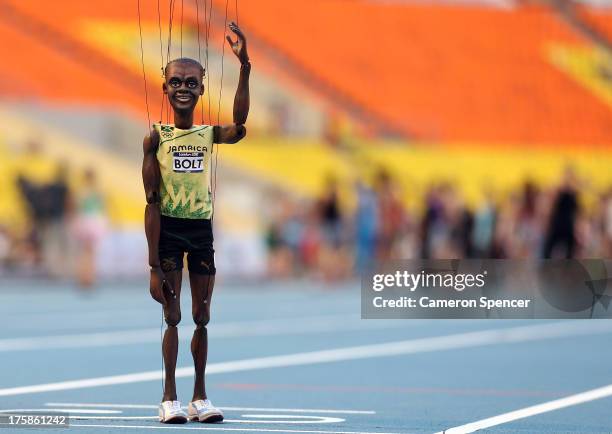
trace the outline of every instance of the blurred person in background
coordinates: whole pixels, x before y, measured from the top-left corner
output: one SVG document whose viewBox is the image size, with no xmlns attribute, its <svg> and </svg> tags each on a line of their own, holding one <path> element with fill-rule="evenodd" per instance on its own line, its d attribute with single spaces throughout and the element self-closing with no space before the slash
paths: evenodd
<svg viewBox="0 0 612 434">
<path fill-rule="evenodd" d="M 46 214 L 46 221 L 42 231 L 43 258 L 48 272 L 52 277 L 68 277 L 71 272 L 71 268 L 72 258 L 70 253 L 71 247 L 68 226 L 69 213 L 71 212 L 72 202 L 72 197 L 68 182 L 68 167 L 66 163 L 60 162 L 57 169 L 57 173 L 54 180 L 45 187 L 43 191 L 43 201 L 45 202 Z"/>
<path fill-rule="evenodd" d="M 11 238 L 8 229 L 1 225 L 0 226 L 0 273 L 6 270 L 8 263 L 10 259 L 11 249 Z"/>
<path fill-rule="evenodd" d="M 406 224 L 406 214 L 403 206 L 399 198 L 398 188 L 388 171 L 381 169 L 377 176 L 377 181 L 376 185 L 377 189 L 379 224 L 377 240 L 377 256 L 379 261 L 387 261 L 393 258 L 397 258 L 398 243 L 401 235 Z"/>
<path fill-rule="evenodd" d="M 466 212 L 462 200 L 453 184 L 449 182 L 443 182 L 430 190 L 426 197 L 426 207 L 422 227 L 423 246 L 422 250 L 425 258 L 442 259 L 464 257 L 469 247 L 468 241 L 471 228 L 471 218 Z"/>
<path fill-rule="evenodd" d="M 38 257 L 37 263 L 42 266 L 45 274 L 51 277 L 59 278 L 69 276 L 71 259 L 69 255 L 70 249 L 67 219 L 71 203 L 71 197 L 67 179 L 68 169 L 66 163 L 56 163 L 54 177 L 50 182 L 40 183 L 31 177 L 29 173 L 20 175 L 17 180 L 18 186 L 28 206 L 32 228 L 30 238 Z"/>
<path fill-rule="evenodd" d="M 519 258 L 535 258 L 542 249 L 542 242 L 544 228 L 540 192 L 536 184 L 530 180 L 526 180 L 523 185 L 519 196 L 516 200 L 516 205 L 514 227 L 514 236 L 512 239 L 512 256 Z"/>
<path fill-rule="evenodd" d="M 612 257 L 612 187 L 598 194 L 597 193 L 595 202 L 579 215 L 576 224 L 576 232 L 578 252 L 578 256 L 588 258 L 598 257 L 608 259 Z"/>
<path fill-rule="evenodd" d="M 325 239 L 325 234 L 322 220 L 320 203 L 316 202 L 307 206 L 300 212 L 299 217 L 301 221 L 302 227 L 297 258 L 297 270 L 298 274 L 310 274 L 315 273 L 319 275 L 325 275 L 325 264 L 322 263 L 322 257 L 326 256 L 330 254 L 331 247 Z"/>
<path fill-rule="evenodd" d="M 16 186 L 25 204 L 28 217 L 28 228 L 19 241 L 17 247 L 18 256 L 29 257 L 32 266 L 41 271 L 42 259 L 42 251 L 40 230 L 44 216 L 44 212 L 41 206 L 41 185 L 48 181 L 48 175 L 49 169 L 48 165 L 49 159 L 42 158 L 42 145 L 36 140 L 30 140 L 25 146 L 25 152 L 17 154 L 15 165 L 17 170 Z"/>
<path fill-rule="evenodd" d="M 316 204 L 317 216 L 316 222 L 307 227 L 307 233 L 312 232 L 314 239 L 318 239 L 318 268 L 324 280 L 331 281 L 347 277 L 350 272 L 350 261 L 346 246 L 346 219 L 343 215 L 339 195 L 337 179 L 332 175 L 328 175 L 323 193 Z"/>
<path fill-rule="evenodd" d="M 424 211 L 420 227 L 420 244 L 421 242 L 420 255 L 422 259 L 427 259 L 432 257 L 432 253 L 434 241 L 434 234 L 438 232 L 435 228 L 442 224 L 443 214 L 443 205 L 441 197 L 441 186 L 437 184 L 431 184 L 425 194 L 424 201 L 425 202 Z"/>
<path fill-rule="evenodd" d="M 497 216 L 497 210 L 493 200 L 493 195 L 491 191 L 486 188 L 484 199 L 477 209 L 474 215 L 474 224 L 471 238 L 471 243 L 473 247 L 473 252 L 475 257 L 484 258 L 490 257 L 492 248 Z"/>
<path fill-rule="evenodd" d="M 489 257 L 492 259 L 505 259 L 511 257 L 511 243 L 514 236 L 513 230 L 514 216 L 514 211 L 512 206 L 506 201 L 501 200 L 497 206 L 496 222 L 493 235 Z"/>
<path fill-rule="evenodd" d="M 450 227 L 449 237 L 450 235 L 448 254 L 444 256 L 447 258 L 468 258 L 473 257 L 473 250 L 472 239 L 473 235 L 474 219 L 472 211 L 467 207 L 460 192 L 458 191 L 457 186 L 452 185 L 449 194 L 448 216 Z"/>
<path fill-rule="evenodd" d="M 605 253 L 605 241 L 602 223 L 603 223 L 603 203 L 599 202 L 590 209 L 580 213 L 577 217 L 575 226 L 576 248 L 576 257 L 590 258 L 591 257 L 602 257 Z"/>
<path fill-rule="evenodd" d="M 575 257 L 577 244 L 576 231 L 576 223 L 580 209 L 579 204 L 576 174 L 572 167 L 566 167 L 562 183 L 554 194 L 554 196 L 546 230 L 543 254 L 543 258 L 550 258 L 558 254 L 558 250 L 562 248 L 562 256 L 568 259 Z"/>
<path fill-rule="evenodd" d="M 268 257 L 267 271 L 270 277 L 277 278 L 287 277 L 291 275 L 293 271 L 293 262 L 292 253 L 287 245 L 283 236 L 283 227 L 287 214 L 286 210 L 287 206 L 287 198 L 281 195 L 270 202 L 275 206 L 271 210 L 271 215 L 268 217 L 269 221 L 265 233 L 265 243 L 267 247 Z"/>
<path fill-rule="evenodd" d="M 31 252 L 33 266 L 40 268 L 42 263 L 41 229 L 43 225 L 44 217 L 44 211 L 41 204 L 42 189 L 27 178 L 23 174 L 19 174 L 16 181 L 18 189 L 25 203 L 29 221 L 28 228 L 21 241 L 24 252 L 28 250 Z"/>
<path fill-rule="evenodd" d="M 324 192 L 318 202 L 317 206 L 324 238 L 326 243 L 335 248 L 339 247 L 342 241 L 342 236 L 343 220 L 339 201 L 338 186 L 337 180 L 330 174 L 326 180 Z"/>
<path fill-rule="evenodd" d="M 106 232 L 107 225 L 103 195 L 98 188 L 95 171 L 91 167 L 84 172 L 83 186 L 76 196 L 74 227 L 74 235 L 77 245 L 77 268 L 76 275 L 79 286 L 83 289 L 91 288 L 95 284 L 96 276 L 96 262 L 99 245 Z"/>
<path fill-rule="evenodd" d="M 281 236 L 284 244 L 290 253 L 291 259 L 291 268 L 293 273 L 298 273 L 302 271 L 302 252 L 306 218 L 305 217 L 309 210 L 299 206 L 293 199 L 288 198 L 285 204 L 285 213 L 282 221 L 281 230 Z"/>
<path fill-rule="evenodd" d="M 369 187 L 359 180 L 356 185 L 357 195 L 357 205 L 355 213 L 355 272 L 358 273 L 374 267 L 374 262 L 376 258 L 376 241 L 379 225 L 379 210 L 377 196 L 374 190 Z"/>
</svg>

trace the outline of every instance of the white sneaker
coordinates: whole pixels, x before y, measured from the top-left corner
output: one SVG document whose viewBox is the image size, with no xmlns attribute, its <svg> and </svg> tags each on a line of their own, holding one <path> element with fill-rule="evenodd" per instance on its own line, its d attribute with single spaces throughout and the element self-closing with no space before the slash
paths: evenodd
<svg viewBox="0 0 612 434">
<path fill-rule="evenodd" d="M 193 421 L 197 421 L 206 423 L 210 423 L 223 422 L 224 416 L 221 410 L 213 406 L 210 400 L 206 399 L 207 400 L 200 400 L 194 401 L 189 403 L 188 407 L 188 411 L 189 419 Z"/>
<path fill-rule="evenodd" d="M 187 415 L 181 407 L 181 402 L 174 400 L 176 401 L 163 401 L 159 406 L 159 420 L 161 423 L 176 424 L 182 424 L 188 421 Z"/>
</svg>

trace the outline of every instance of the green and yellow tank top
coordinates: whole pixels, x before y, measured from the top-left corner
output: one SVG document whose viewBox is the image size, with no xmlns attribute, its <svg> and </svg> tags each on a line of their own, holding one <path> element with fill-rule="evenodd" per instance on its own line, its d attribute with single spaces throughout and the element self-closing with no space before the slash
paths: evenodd
<svg viewBox="0 0 612 434">
<path fill-rule="evenodd" d="M 160 194 L 161 202 L 161 214 L 166 216 L 191 219 L 210 219 L 213 211 L 211 188 L 211 176 L 210 172 L 213 141 L 213 127 L 208 125 L 195 125 L 189 130 L 178 129 L 171 125 L 159 124 L 153 124 L 154 129 L 159 133 L 160 139 L 157 154 L 161 176 Z"/>
</svg>

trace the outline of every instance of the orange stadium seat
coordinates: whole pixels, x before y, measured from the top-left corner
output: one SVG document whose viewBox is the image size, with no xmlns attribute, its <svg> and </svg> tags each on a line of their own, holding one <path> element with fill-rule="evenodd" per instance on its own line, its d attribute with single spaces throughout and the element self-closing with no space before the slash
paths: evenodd
<svg viewBox="0 0 612 434">
<path fill-rule="evenodd" d="M 93 3 L 67 0 L 55 2 L 52 8 L 41 8 L 38 1 L 14 1 L 8 0 L 4 2 L 3 14 L 0 18 L 0 55 L 10 60 L 14 68 L 3 68 L 1 90 L 3 95 L 18 98 L 26 95 L 37 100 L 64 103 L 86 102 L 99 106 L 119 107 L 143 114 L 143 97 L 142 72 L 119 64 L 95 48 L 90 46 L 77 34 L 78 24 L 83 21 L 97 19 L 126 20 L 136 26 L 137 20 L 136 11 L 120 2 L 103 2 Z M 148 19 L 152 20 L 156 10 L 149 6 Z"/>
<path fill-rule="evenodd" d="M 239 7 L 245 25 L 301 63 L 306 68 L 355 98 L 369 110 L 403 127 L 406 134 L 415 138 L 448 141 L 505 142 L 512 143 L 612 145 L 611 108 L 551 63 L 547 55 L 551 44 L 586 46 L 587 42 L 543 6 L 525 6 L 510 10 L 460 5 L 456 6 L 414 3 L 347 2 L 339 0 L 317 0 L 296 3 L 273 0 L 243 1 Z"/>
</svg>

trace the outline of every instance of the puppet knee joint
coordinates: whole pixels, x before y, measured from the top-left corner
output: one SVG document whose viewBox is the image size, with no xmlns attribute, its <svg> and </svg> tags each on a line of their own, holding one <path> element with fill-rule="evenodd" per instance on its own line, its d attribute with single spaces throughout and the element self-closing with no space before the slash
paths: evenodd
<svg viewBox="0 0 612 434">
<path fill-rule="evenodd" d="M 171 312 L 165 315 L 165 320 L 166 324 L 170 327 L 175 327 L 180 323 L 181 319 L 181 315 L 180 311 L 178 312 Z"/>
</svg>

